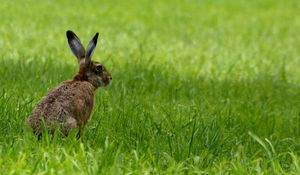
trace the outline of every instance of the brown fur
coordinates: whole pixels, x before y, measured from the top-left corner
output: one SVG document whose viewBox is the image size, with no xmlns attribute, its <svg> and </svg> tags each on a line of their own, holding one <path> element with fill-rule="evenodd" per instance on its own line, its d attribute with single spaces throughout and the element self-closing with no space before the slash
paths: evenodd
<svg viewBox="0 0 300 175">
<path fill-rule="evenodd" d="M 103 67 L 102 71 L 97 71 L 96 67 L 100 65 L 98 62 L 92 61 L 88 64 L 85 64 L 85 58 L 79 60 L 80 67 L 78 73 L 74 76 L 72 80 L 68 80 L 61 83 L 56 86 L 47 92 L 47 94 L 39 101 L 37 105 L 32 112 L 28 119 L 29 124 L 33 129 L 36 134 L 40 135 L 42 132 L 45 126 L 49 132 L 53 134 L 55 127 L 60 127 L 63 133 L 67 135 L 71 128 L 78 127 L 79 129 L 79 137 L 81 134 L 83 129 L 90 117 L 93 108 L 94 102 L 94 93 L 96 89 L 100 86 L 104 86 L 108 85 L 111 79 L 112 79 L 110 73 Z"/>
</svg>

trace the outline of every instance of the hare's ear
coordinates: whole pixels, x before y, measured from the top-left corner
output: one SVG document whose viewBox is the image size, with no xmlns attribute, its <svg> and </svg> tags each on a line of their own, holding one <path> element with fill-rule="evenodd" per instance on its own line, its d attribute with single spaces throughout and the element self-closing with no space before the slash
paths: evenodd
<svg viewBox="0 0 300 175">
<path fill-rule="evenodd" d="M 92 55 L 97 44 L 97 41 L 99 33 L 97 32 L 93 38 L 89 43 L 86 50 L 86 54 L 85 59 L 86 57 L 85 61 L 86 65 L 89 65 L 91 61 Z"/>
<path fill-rule="evenodd" d="M 66 34 L 70 48 L 73 53 L 77 58 L 79 64 L 80 60 L 85 58 L 85 50 L 81 43 L 79 39 L 74 32 L 73 32 L 69 30 L 66 33 Z"/>
</svg>

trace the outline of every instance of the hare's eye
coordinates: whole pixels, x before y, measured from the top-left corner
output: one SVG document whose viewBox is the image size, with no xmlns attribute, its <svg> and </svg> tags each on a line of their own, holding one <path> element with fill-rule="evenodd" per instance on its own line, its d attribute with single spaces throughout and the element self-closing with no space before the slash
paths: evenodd
<svg viewBox="0 0 300 175">
<path fill-rule="evenodd" d="M 97 73 L 98 72 L 102 72 L 103 68 L 103 66 L 101 65 L 97 65 L 96 68 Z"/>
</svg>

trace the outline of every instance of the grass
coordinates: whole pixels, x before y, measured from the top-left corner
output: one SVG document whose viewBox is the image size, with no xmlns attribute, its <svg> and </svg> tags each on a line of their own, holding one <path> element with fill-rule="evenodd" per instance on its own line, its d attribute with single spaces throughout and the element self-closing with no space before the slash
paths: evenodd
<svg viewBox="0 0 300 175">
<path fill-rule="evenodd" d="M 0 174 L 300 174 L 300 86 L 300 35 L 300 3 L 295 0 L 286 1 L 272 0 L 235 1 L 223 0 L 185 0 L 163 1 L 154 0 L 130 1 L 91 1 L 83 3 L 77 0 L 53 1 L 20 0 L 12 1 L 1 0 L 0 57 Z M 95 59 L 103 63 L 113 74 L 113 83 L 108 87 L 97 91 L 96 104 L 92 118 L 86 129 L 82 140 L 76 140 L 75 131 L 67 138 L 55 136 L 53 140 L 45 137 L 39 142 L 25 124 L 26 119 L 38 101 L 50 88 L 62 81 L 71 78 L 77 70 L 76 59 L 71 55 L 64 32 L 70 28 L 78 34 L 85 45 L 96 32 L 100 32 L 100 40 L 94 55 Z"/>
</svg>

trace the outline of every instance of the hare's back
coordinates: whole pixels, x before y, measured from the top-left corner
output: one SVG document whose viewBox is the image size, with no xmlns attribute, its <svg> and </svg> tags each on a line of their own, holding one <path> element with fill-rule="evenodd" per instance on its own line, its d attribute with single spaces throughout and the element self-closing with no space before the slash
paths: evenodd
<svg viewBox="0 0 300 175">
<path fill-rule="evenodd" d="M 93 87 L 90 83 L 86 82 L 68 81 L 64 81 L 50 90 L 48 92 L 38 103 L 36 107 L 29 118 L 29 122 L 33 125 L 39 125 L 42 119 L 46 122 L 52 122 L 55 120 L 61 122 L 66 118 L 71 117 L 76 119 L 81 118 L 80 114 L 86 116 L 83 118 L 87 118 L 91 111 L 93 106 Z"/>
</svg>

